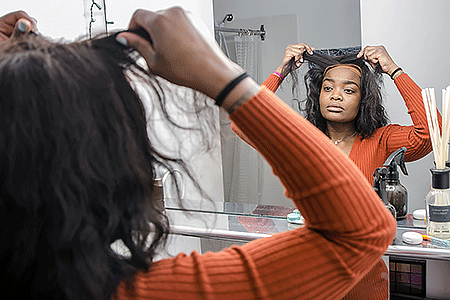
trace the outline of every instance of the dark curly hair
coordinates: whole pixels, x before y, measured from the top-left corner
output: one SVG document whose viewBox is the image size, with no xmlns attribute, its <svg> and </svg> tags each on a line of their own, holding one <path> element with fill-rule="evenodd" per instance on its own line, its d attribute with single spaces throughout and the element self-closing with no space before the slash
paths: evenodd
<svg viewBox="0 0 450 300">
<path fill-rule="evenodd" d="M 0 252 L 1 280 L 4 284 L 2 295 L 12 297 L 26 296 L 33 299 L 111 299 L 119 283 L 139 270 L 148 269 L 154 256 L 165 242 L 169 231 L 168 222 L 152 195 L 156 168 L 163 167 L 172 173 L 174 163 L 187 167 L 182 160 L 159 153 L 148 138 L 146 112 L 142 101 L 132 84 L 131 77 L 143 80 L 156 97 L 155 102 L 164 106 L 164 90 L 153 76 L 140 66 L 137 54 L 115 42 L 114 36 L 65 44 L 52 42 L 47 38 L 31 33 L 21 37 L 12 38 L 0 45 L 0 227 Z M 129 256 L 120 255 L 111 249 L 111 243 L 121 241 L 129 251 Z"/>
<path fill-rule="evenodd" d="M 341 56 L 332 56 L 315 51 L 311 56 L 307 51 L 303 55 L 304 60 L 309 62 L 310 68 L 306 73 L 304 79 L 306 87 L 307 97 L 304 101 L 304 105 L 301 109 L 306 119 L 308 120 L 323 132 L 326 133 L 326 121 L 321 114 L 319 104 L 319 97 L 321 90 L 325 69 L 329 66 L 340 64 L 353 64 L 359 66 L 362 72 L 361 83 L 361 98 L 359 111 L 355 119 L 355 130 L 363 138 L 368 138 L 379 128 L 388 124 L 388 118 L 382 102 L 381 86 L 382 86 L 381 68 L 377 63 L 375 70 L 365 62 L 363 58 L 357 58 L 357 54 L 348 54 Z M 298 80 L 296 72 L 294 70 L 295 61 L 293 59 L 284 67 L 283 74 L 292 74 L 292 92 L 295 94 L 296 87 L 298 86 Z"/>
</svg>

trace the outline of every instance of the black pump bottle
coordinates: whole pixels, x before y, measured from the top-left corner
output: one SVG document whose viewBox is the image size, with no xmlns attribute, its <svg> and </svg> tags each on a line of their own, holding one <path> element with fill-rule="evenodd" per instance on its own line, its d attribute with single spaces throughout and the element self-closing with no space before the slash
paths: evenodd
<svg viewBox="0 0 450 300">
<path fill-rule="evenodd" d="M 402 147 L 391 154 L 387 159 L 383 165 L 388 168 L 388 172 L 386 178 L 386 184 L 387 200 L 395 207 L 397 214 L 397 219 L 401 219 L 405 218 L 407 213 L 408 197 L 407 189 L 400 182 L 399 178 L 398 165 L 402 171 L 404 175 L 408 175 L 406 168 L 404 159 L 404 155 L 406 151 L 406 147 Z"/>
</svg>

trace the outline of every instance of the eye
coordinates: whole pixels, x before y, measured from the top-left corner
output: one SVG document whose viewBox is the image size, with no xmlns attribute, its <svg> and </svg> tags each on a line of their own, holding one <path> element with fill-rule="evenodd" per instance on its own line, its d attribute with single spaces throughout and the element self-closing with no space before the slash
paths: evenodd
<svg viewBox="0 0 450 300">
<path fill-rule="evenodd" d="M 323 90 L 327 92 L 328 92 L 332 91 L 332 87 L 330 86 L 323 86 Z"/>
<path fill-rule="evenodd" d="M 355 90 L 350 88 L 346 88 L 345 90 L 344 88 L 344 92 L 350 94 L 355 93 Z"/>
</svg>

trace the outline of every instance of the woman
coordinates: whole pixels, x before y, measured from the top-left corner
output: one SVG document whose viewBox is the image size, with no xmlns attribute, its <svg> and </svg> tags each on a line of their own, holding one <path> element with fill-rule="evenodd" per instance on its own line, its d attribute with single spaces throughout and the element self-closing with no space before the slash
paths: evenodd
<svg viewBox="0 0 450 300">
<path fill-rule="evenodd" d="M 367 46 L 357 54 L 335 57 L 314 52 L 315 48 L 303 43 L 287 46 L 281 65 L 261 84 L 274 92 L 278 89 L 285 77 L 298 68 L 307 60 L 312 65 L 305 75 L 307 95 L 303 111 L 307 119 L 329 137 L 336 146 L 357 165 L 368 181 L 372 183 L 374 170 L 381 166 L 392 152 L 406 146 L 405 161 L 415 161 L 429 154 L 432 150 L 425 109 L 421 95 L 421 90 L 403 70 L 396 65 L 383 46 Z M 382 102 L 381 91 L 381 73 L 389 75 L 396 85 L 404 100 L 414 125 L 410 126 L 402 126 L 395 124 L 389 124 Z M 344 299 L 387 299 L 389 292 L 387 268 L 382 260 L 348 293 Z M 232 122 L 231 127 L 243 140 L 248 141 L 247 137 Z M 293 88 L 295 88 L 298 81 L 294 75 Z M 441 126 L 441 117 L 438 113 Z"/>
<path fill-rule="evenodd" d="M 217 45 L 209 45 L 194 28 L 180 7 L 158 12 L 137 10 L 130 23 L 130 30 L 145 30 L 151 37 L 146 39 L 132 32 L 123 32 L 114 37 L 71 44 L 57 44 L 31 32 L 31 22 L 24 20 L 28 29 L 20 31 L 17 25 L 0 46 L 0 139 L 0 223 L 0 252 L 4 295 L 39 299 L 338 299 L 360 280 L 382 255 L 395 235 L 395 221 L 353 164 L 331 145 L 326 136 L 284 104 L 272 93 L 244 75 L 241 68 L 216 51 Z M 168 233 L 168 228 L 155 206 L 156 200 L 151 195 L 155 168 L 173 160 L 155 151 L 147 135 L 144 108 L 132 80 L 137 77 L 149 83 L 158 97 L 152 100 L 164 106 L 163 91 L 158 84 L 158 76 L 177 84 L 195 89 L 212 98 L 229 113 L 235 123 L 271 164 L 294 202 L 307 220 L 304 227 L 213 253 L 184 255 L 153 262 Z M 111 250 L 111 244 L 120 239 L 130 250 L 130 256 L 122 256 Z M 147 63 L 149 74 L 136 61 L 139 57 L 133 49 L 137 50 Z M 372 222 L 364 222 L 370 215 Z"/>
<path fill-rule="evenodd" d="M 332 142 L 348 156 L 359 168 L 363 173 L 368 181 L 372 183 L 374 170 L 381 166 L 392 152 L 402 147 L 406 147 L 405 161 L 409 162 L 417 160 L 429 154 L 432 150 L 426 115 L 421 94 L 421 88 L 400 68 L 396 65 L 383 46 L 367 46 L 356 55 L 352 54 L 339 57 L 335 57 L 314 52 L 315 48 L 303 43 L 287 47 L 281 64 L 266 80 L 263 85 L 275 92 L 287 75 L 301 66 L 304 61 L 312 62 L 312 66 L 305 75 L 305 82 L 307 90 L 307 96 L 303 110 L 306 118 L 330 138 Z M 413 123 L 411 126 L 402 126 L 395 124 L 389 124 L 382 102 L 381 91 L 381 73 L 389 75 L 396 85 L 405 102 Z M 441 125 L 440 114 L 438 119 Z"/>
</svg>

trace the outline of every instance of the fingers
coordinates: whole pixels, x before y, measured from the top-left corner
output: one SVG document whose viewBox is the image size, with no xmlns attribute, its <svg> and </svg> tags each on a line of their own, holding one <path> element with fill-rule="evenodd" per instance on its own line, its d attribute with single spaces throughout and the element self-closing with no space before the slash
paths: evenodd
<svg viewBox="0 0 450 300">
<path fill-rule="evenodd" d="M 358 53 L 357 57 L 362 57 L 374 68 L 376 64 L 380 64 L 382 71 L 389 74 L 389 71 L 396 67 L 396 66 L 392 59 L 389 55 L 385 47 L 381 45 L 382 46 L 366 46 Z"/>
<path fill-rule="evenodd" d="M 143 56 L 147 63 L 150 69 L 152 69 L 155 63 L 155 53 L 150 42 L 138 35 L 130 32 L 124 32 L 119 34 L 116 38 L 117 42 L 121 44 L 126 47 L 130 47 L 135 49 Z"/>
<path fill-rule="evenodd" d="M 139 9 L 134 12 L 129 24 L 128 28 L 131 29 L 143 28 L 149 32 L 149 34 L 152 29 L 152 20 L 156 17 L 157 13 L 140 9 Z"/>
<path fill-rule="evenodd" d="M 9 13 L 1 17 L 0 18 L 0 23 L 3 27 L 4 24 L 9 25 L 12 29 L 18 21 L 18 20 L 23 18 L 29 20 L 35 27 L 36 23 L 36 19 L 33 18 L 29 16 L 26 12 L 22 11 L 14 11 L 16 12 Z"/>
<path fill-rule="evenodd" d="M 357 55 L 357 58 L 359 58 L 363 56 L 364 54 L 365 48 L 367 47 L 364 48 L 361 50 L 360 51 Z"/>
<path fill-rule="evenodd" d="M 378 47 L 372 46 L 366 46 L 358 53 L 357 57 L 362 57 L 366 60 L 370 60 L 376 57 L 376 55 L 378 51 Z"/>
<path fill-rule="evenodd" d="M 152 43 L 131 32 L 122 32 L 115 37 L 119 43 L 136 49 L 146 61 L 151 72 L 173 83 L 195 89 L 211 97 L 215 97 L 227 83 L 241 74 L 243 70 L 226 57 L 221 51 L 214 51 L 218 46 L 214 44 L 210 44 L 195 27 L 188 17 L 181 8 L 175 7 L 163 11 L 153 12 L 142 10 L 138 10 L 134 13 L 129 25 L 129 29 L 144 29 L 150 36 Z"/>
<path fill-rule="evenodd" d="M 310 54 L 313 55 L 313 51 L 315 50 L 315 47 L 310 47 L 309 45 L 302 43 L 303 44 L 300 44 L 304 46 L 306 51 Z"/>
<path fill-rule="evenodd" d="M 22 11 L 16 11 L 0 17 L 0 41 L 4 41 L 12 36 L 16 36 L 21 35 L 28 32 L 37 30 L 36 21 L 35 19 L 29 16 L 26 12 Z"/>
<path fill-rule="evenodd" d="M 283 60 L 283 65 L 287 64 L 293 57 L 294 59 L 297 67 L 300 67 L 304 60 L 303 59 L 303 53 L 306 51 L 310 54 L 312 55 L 315 48 L 311 47 L 304 43 L 300 43 L 302 44 L 288 45 L 286 48 Z"/>
<path fill-rule="evenodd" d="M 22 19 L 19 19 L 14 28 L 13 32 L 11 36 L 14 37 L 16 37 L 30 32 L 33 31 L 34 27 L 33 23 L 29 20 L 25 18 L 20 18 Z"/>
<path fill-rule="evenodd" d="M 135 11 L 132 17 L 129 25 L 129 29 L 143 28 L 149 33 L 150 37 L 154 37 L 155 43 L 162 42 L 162 44 L 173 36 L 174 33 L 180 32 L 185 30 L 190 31 L 195 30 L 187 18 L 182 8 L 178 7 L 173 7 L 166 10 L 162 10 L 154 12 L 141 9 Z M 192 31 L 187 33 L 192 34 Z M 182 28 L 176 28 L 182 26 Z M 163 39 L 165 35 L 166 39 Z"/>
<path fill-rule="evenodd" d="M 169 27 L 171 22 L 165 22 L 160 19 L 165 20 L 171 18 L 168 16 L 163 16 L 171 11 L 161 11 L 155 12 L 139 9 L 134 12 L 129 25 L 129 29 L 133 29 L 142 28 L 149 33 L 150 36 L 154 45 L 140 36 L 130 32 L 125 32 L 121 33 L 116 37 L 117 41 L 125 46 L 136 49 L 145 59 L 150 69 L 156 74 L 159 74 L 156 65 L 157 62 L 156 57 L 157 53 L 153 47 L 161 48 L 165 45 L 161 45 L 162 40 L 159 33 L 170 31 L 171 29 L 165 27 Z"/>
</svg>

